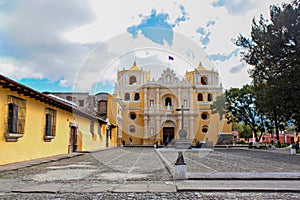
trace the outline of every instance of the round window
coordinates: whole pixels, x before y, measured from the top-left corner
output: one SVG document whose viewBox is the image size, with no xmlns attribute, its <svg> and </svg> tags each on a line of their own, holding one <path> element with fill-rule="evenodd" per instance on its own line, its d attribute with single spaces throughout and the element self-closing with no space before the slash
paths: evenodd
<svg viewBox="0 0 300 200">
<path fill-rule="evenodd" d="M 136 118 L 136 113 L 130 113 L 129 116 L 131 120 L 135 120 Z"/>
<path fill-rule="evenodd" d="M 205 133 L 209 132 L 208 131 L 208 126 L 203 126 L 202 128 L 202 132 Z"/>
<path fill-rule="evenodd" d="M 136 131 L 135 126 L 134 125 L 130 125 L 129 128 L 129 132 L 131 133 L 135 133 Z"/>
<path fill-rule="evenodd" d="M 209 114 L 205 112 L 201 114 L 201 118 L 204 120 L 207 120 L 209 116 Z"/>
</svg>

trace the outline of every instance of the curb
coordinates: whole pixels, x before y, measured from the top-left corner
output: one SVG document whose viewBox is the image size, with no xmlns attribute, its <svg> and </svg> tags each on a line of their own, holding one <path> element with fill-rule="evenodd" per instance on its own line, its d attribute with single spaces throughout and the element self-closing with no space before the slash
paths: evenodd
<svg viewBox="0 0 300 200">
<path fill-rule="evenodd" d="M 53 162 L 61 160 L 75 157 L 83 155 L 90 153 L 94 153 L 102 151 L 111 150 L 109 149 L 119 148 L 117 147 L 107 147 L 109 148 L 104 148 L 88 151 L 79 151 L 67 154 L 61 154 L 47 157 L 34 159 L 30 160 L 13 163 L 10 164 L 0 165 L 0 172 L 2 172 L 16 170 L 41 164 Z"/>
<path fill-rule="evenodd" d="M 166 160 L 156 148 L 155 151 L 158 155 L 160 159 L 171 175 L 172 175 L 172 176 L 174 180 L 175 170 L 169 166 L 172 164 L 172 163 Z M 175 163 L 174 164 L 175 166 Z"/>
<path fill-rule="evenodd" d="M 35 159 L 31 160 L 14 163 L 9 164 L 0 166 L 0 172 L 2 172 L 16 170 L 41 164 L 53 162 L 66 159 L 75 157 L 85 155 L 85 153 L 74 153 L 70 154 L 64 154 L 58 155 L 42 158 Z"/>
</svg>

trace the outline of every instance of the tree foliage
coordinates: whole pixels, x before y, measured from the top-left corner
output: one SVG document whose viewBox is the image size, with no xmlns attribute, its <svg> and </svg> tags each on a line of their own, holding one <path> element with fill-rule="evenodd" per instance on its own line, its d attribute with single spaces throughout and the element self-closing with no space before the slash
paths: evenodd
<svg viewBox="0 0 300 200">
<path fill-rule="evenodd" d="M 239 133 L 239 137 L 242 138 L 251 138 L 252 136 L 252 131 L 250 127 L 244 123 L 240 123 L 234 122 L 232 124 L 232 129 L 237 131 Z"/>
<path fill-rule="evenodd" d="M 242 122 L 251 129 L 255 136 L 257 141 L 259 141 L 263 133 L 271 128 L 272 124 L 265 115 L 256 108 L 255 101 L 255 97 L 253 93 L 253 86 L 249 85 L 246 85 L 241 88 L 232 88 L 226 91 L 226 103 L 227 101 L 226 109 L 230 114 L 226 115 L 227 119 L 232 122 L 238 122 L 238 123 Z"/>
<path fill-rule="evenodd" d="M 256 108 L 267 116 L 274 122 L 278 139 L 279 139 L 279 129 L 282 122 L 293 121 L 297 128 L 300 129 L 300 5 L 299 1 L 296 0 L 291 3 L 280 6 L 274 5 L 270 7 L 270 20 L 268 21 L 262 15 L 258 20 L 253 19 L 252 23 L 251 38 L 240 35 L 236 41 L 237 46 L 243 47 L 242 58 L 243 60 L 254 67 L 250 72 L 253 82 L 253 93 L 256 98 L 255 103 Z"/>
<path fill-rule="evenodd" d="M 252 136 L 252 132 L 250 127 L 244 123 L 242 123 L 242 129 L 240 133 L 239 134 L 240 137 L 243 138 L 251 138 Z"/>
</svg>

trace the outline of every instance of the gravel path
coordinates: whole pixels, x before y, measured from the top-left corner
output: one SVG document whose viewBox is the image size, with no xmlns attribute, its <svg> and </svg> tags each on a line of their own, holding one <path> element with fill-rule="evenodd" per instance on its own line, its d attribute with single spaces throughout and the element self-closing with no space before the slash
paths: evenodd
<svg viewBox="0 0 300 200">
<path fill-rule="evenodd" d="M 211 200 L 236 199 L 249 200 L 254 199 L 258 200 L 265 199 L 276 199 L 287 200 L 300 199 L 300 194 L 292 193 L 279 193 L 243 192 L 179 192 L 175 193 L 102 193 L 78 194 L 73 193 L 55 194 L 9 194 L 5 196 L 0 195 L 0 199 L 19 199 L 23 200 L 24 199 L 28 200 L 33 199 L 48 199 L 58 200 L 75 199 L 83 199 L 87 200 L 94 199 L 108 199 L 106 200 L 129 199 L 135 200 L 144 199 L 161 199 L 165 200 L 170 199 L 200 199 Z"/>
</svg>

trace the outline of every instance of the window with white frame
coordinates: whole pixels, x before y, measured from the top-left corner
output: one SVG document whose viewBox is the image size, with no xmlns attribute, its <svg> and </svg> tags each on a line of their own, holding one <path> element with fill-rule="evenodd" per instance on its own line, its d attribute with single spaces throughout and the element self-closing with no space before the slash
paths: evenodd
<svg viewBox="0 0 300 200">
<path fill-rule="evenodd" d="M 130 94 L 129 93 L 125 93 L 125 97 L 124 95 L 125 102 L 126 101 L 130 100 Z"/>
<path fill-rule="evenodd" d="M 202 76 L 201 79 L 201 84 L 203 85 L 207 85 L 208 83 L 208 78 L 206 76 Z"/>
<path fill-rule="evenodd" d="M 7 116 L 6 131 L 9 133 L 13 133 L 24 134 L 25 126 L 26 106 L 26 101 L 23 99 L 13 96 L 9 95 L 8 98 Z"/>
<path fill-rule="evenodd" d="M 198 93 L 198 97 L 197 100 L 199 101 L 203 101 L 203 94 L 202 93 Z"/>
<path fill-rule="evenodd" d="M 45 136 L 55 136 L 56 132 L 56 110 L 55 110 L 48 108 L 46 109 L 45 122 Z"/>
<path fill-rule="evenodd" d="M 213 97 L 211 93 L 210 92 L 207 96 L 207 101 L 212 101 L 213 99 Z"/>
</svg>

